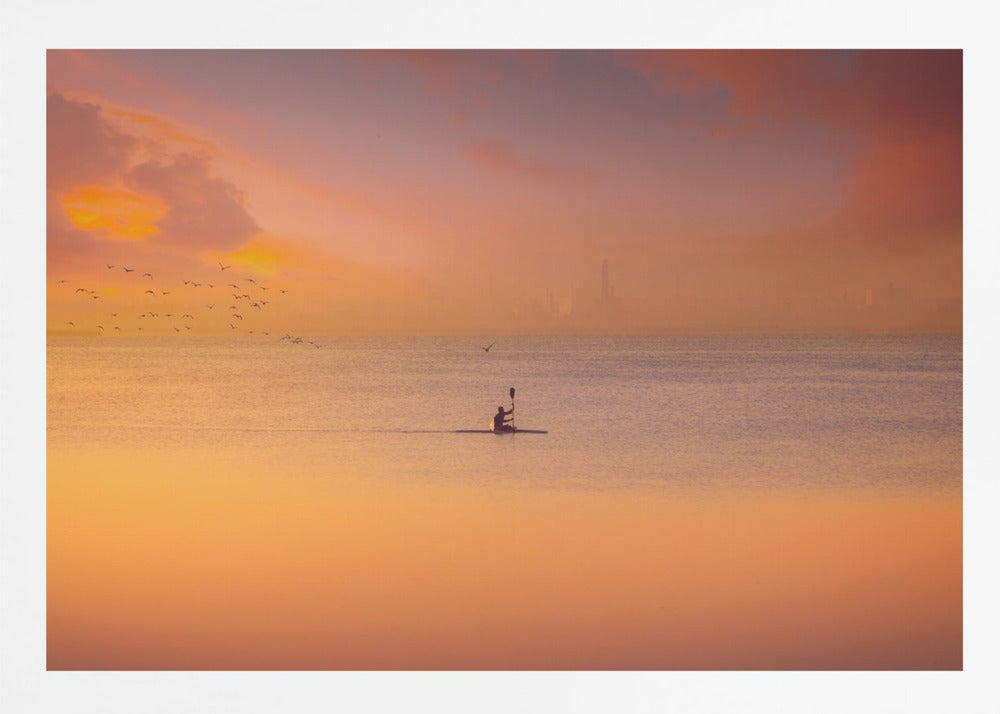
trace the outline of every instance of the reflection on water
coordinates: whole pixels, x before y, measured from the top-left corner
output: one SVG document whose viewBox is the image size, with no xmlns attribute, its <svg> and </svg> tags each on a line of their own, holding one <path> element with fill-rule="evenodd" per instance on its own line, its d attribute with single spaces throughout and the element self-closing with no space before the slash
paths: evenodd
<svg viewBox="0 0 1000 714">
<path fill-rule="evenodd" d="M 416 343 L 357 341 L 321 356 L 206 341 L 184 350 L 157 342 L 54 340 L 49 353 L 48 540 L 48 655 L 50 669 L 956 669 L 962 667 L 961 350 L 948 339 L 753 342 L 583 341 L 523 338 L 497 366 L 465 355 L 460 337 Z M 518 425 L 550 429 L 549 436 L 452 435 L 451 428 L 476 428 L 488 417 L 513 381 L 518 385 Z"/>
</svg>

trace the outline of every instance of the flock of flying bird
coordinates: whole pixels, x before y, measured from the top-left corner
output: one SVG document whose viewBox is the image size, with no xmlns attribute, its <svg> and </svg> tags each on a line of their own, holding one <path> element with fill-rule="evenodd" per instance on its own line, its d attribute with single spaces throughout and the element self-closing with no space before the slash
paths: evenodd
<svg viewBox="0 0 1000 714">
<path fill-rule="evenodd" d="M 249 326 L 258 315 L 263 314 L 275 297 L 286 294 L 289 290 L 282 288 L 274 288 L 260 284 L 252 276 L 226 282 L 183 280 L 184 290 L 204 288 L 213 291 L 210 295 L 211 303 L 204 303 L 205 310 L 212 311 L 221 304 L 218 291 L 228 288 L 231 296 L 227 322 L 232 331 L 243 331 L 251 335 L 270 336 L 270 332 L 265 330 L 244 330 L 244 326 Z M 189 312 L 180 313 L 176 308 L 171 308 L 169 296 L 178 294 L 178 289 L 164 290 L 152 283 L 153 275 L 144 271 L 139 279 L 148 279 L 150 287 L 143 292 L 144 299 L 148 301 L 150 308 L 136 317 L 141 320 L 156 321 L 161 327 L 164 321 L 178 334 L 190 332 L 199 315 Z M 317 349 L 321 345 L 287 333 L 278 339 L 292 344 L 309 344 Z M 96 301 L 102 297 L 97 290 L 79 286 L 74 292 Z M 121 327 L 109 322 L 110 331 L 102 323 L 95 326 L 100 335 L 122 331 Z M 114 270 L 120 267 L 126 274 L 139 272 L 133 268 L 106 263 L 106 270 Z M 219 262 L 220 274 L 233 267 Z M 121 309 L 117 312 L 107 313 L 112 320 L 118 320 Z M 68 321 L 67 326 L 77 329 L 75 321 Z M 143 333 L 143 327 L 138 325 L 136 332 Z M 59 280 L 55 284 L 66 284 L 68 280 Z"/>
</svg>

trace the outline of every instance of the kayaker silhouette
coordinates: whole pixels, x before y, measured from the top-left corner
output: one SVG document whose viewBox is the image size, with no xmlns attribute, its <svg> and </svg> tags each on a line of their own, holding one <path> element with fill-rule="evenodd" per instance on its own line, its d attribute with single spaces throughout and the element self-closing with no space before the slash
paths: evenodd
<svg viewBox="0 0 1000 714">
<path fill-rule="evenodd" d="M 493 431 L 512 431 L 513 427 L 505 423 L 513 420 L 511 418 L 507 418 L 507 415 L 513 414 L 514 409 L 513 404 L 511 410 L 505 410 L 503 406 L 501 405 L 493 419 Z"/>
</svg>

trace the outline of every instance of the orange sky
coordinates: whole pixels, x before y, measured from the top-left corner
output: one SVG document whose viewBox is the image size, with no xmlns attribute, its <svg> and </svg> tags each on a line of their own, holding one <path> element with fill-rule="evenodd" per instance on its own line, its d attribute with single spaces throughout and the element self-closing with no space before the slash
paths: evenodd
<svg viewBox="0 0 1000 714">
<path fill-rule="evenodd" d="M 962 262 L 962 53 L 957 51 L 688 51 L 432 52 L 230 51 L 50 51 L 48 55 L 48 330 L 112 334 L 289 332 L 718 331 L 961 330 Z M 602 295 L 602 261 L 608 260 L 608 294 Z"/>
</svg>

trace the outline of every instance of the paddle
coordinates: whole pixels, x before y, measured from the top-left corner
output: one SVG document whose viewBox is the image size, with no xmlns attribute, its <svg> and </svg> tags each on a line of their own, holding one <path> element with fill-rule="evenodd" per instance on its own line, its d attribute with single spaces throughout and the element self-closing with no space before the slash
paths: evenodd
<svg viewBox="0 0 1000 714">
<path fill-rule="evenodd" d="M 511 425 L 512 431 L 516 431 L 514 424 L 514 404 L 515 388 L 511 386 L 510 390 L 511 404 L 512 404 Z"/>
</svg>

